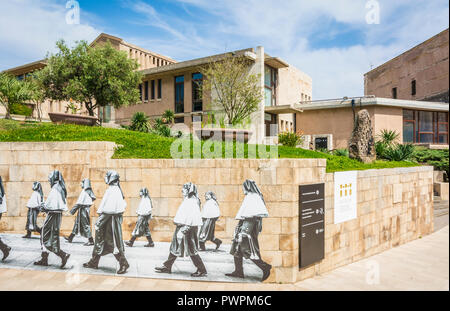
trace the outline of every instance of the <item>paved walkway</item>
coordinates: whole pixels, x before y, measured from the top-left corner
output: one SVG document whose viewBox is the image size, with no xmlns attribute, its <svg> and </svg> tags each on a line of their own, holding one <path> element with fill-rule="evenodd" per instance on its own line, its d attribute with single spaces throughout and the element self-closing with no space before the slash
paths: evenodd
<svg viewBox="0 0 450 311">
<path fill-rule="evenodd" d="M 199 291 L 208 290 L 224 291 L 233 290 L 237 291 L 244 290 L 252 291 L 275 290 L 444 290 L 449 291 L 449 227 L 447 226 L 433 234 L 366 259 L 335 270 L 326 274 L 294 284 L 229 283 L 216 283 L 208 282 L 153 279 L 66 273 L 55 270 L 44 271 L 12 269 L 10 268 L 4 269 L 0 263 L 0 290 L 128 290 L 132 291 L 141 290 L 175 290 L 186 291 L 195 290 Z"/>
</svg>

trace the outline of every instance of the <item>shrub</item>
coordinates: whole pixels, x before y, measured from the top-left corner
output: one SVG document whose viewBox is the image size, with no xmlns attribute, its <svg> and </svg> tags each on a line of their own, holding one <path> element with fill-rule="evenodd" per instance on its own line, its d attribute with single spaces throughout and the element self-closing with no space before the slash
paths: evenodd
<svg viewBox="0 0 450 311">
<path fill-rule="evenodd" d="M 402 161 L 411 160 L 414 152 L 414 146 L 411 144 L 398 144 L 396 145 L 387 147 L 382 155 L 383 157 L 384 158 L 390 161 Z"/>
<path fill-rule="evenodd" d="M 381 143 L 389 147 L 390 146 L 391 147 L 395 145 L 397 143 L 400 136 L 401 135 L 397 132 L 393 130 L 389 130 L 383 129 L 377 137 L 377 140 Z"/>
<path fill-rule="evenodd" d="M 13 114 L 18 115 L 31 116 L 33 110 L 29 106 L 22 104 L 12 104 L 10 113 Z"/>
<path fill-rule="evenodd" d="M 302 142 L 302 137 L 299 133 L 287 132 L 283 132 L 285 133 L 281 133 L 278 135 L 279 141 L 279 143 L 283 145 L 283 146 L 294 147 L 295 147 Z"/>
<path fill-rule="evenodd" d="M 174 119 L 174 112 L 170 110 L 166 110 L 163 115 L 162 118 L 163 118 L 165 122 L 162 123 L 170 124 L 173 123 Z"/>
<path fill-rule="evenodd" d="M 448 180 L 449 172 L 449 153 L 448 149 L 444 150 L 434 150 L 428 149 L 424 147 L 416 147 L 413 156 L 414 160 L 420 163 L 431 165 L 433 166 L 435 170 L 444 171 L 446 174 L 445 178 Z"/>
<path fill-rule="evenodd" d="M 342 149 L 338 149 L 334 150 L 333 155 L 337 156 L 348 157 L 349 157 L 349 153 L 348 149 L 344 149 L 346 148 Z"/>
<path fill-rule="evenodd" d="M 144 114 L 146 113 L 140 112 L 136 112 L 132 117 L 130 129 L 134 131 L 143 132 L 147 133 L 150 129 L 149 117 Z"/>
</svg>

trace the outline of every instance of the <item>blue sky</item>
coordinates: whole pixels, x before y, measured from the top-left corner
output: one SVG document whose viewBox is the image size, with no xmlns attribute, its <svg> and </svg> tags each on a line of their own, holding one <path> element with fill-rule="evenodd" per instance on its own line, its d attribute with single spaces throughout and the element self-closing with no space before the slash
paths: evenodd
<svg viewBox="0 0 450 311">
<path fill-rule="evenodd" d="M 9 68 L 44 58 L 48 51 L 53 52 L 56 39 L 63 38 L 70 43 L 81 39 L 92 41 L 101 31 L 118 36 L 129 42 L 181 61 L 227 51 L 263 45 L 270 55 L 281 57 L 313 78 L 313 99 L 321 99 L 363 95 L 364 73 L 443 30 L 448 28 L 449 8 L 448 1 L 438 0 L 222 0 L 78 0 L 81 10 L 80 25 L 67 25 L 65 17 L 67 12 L 66 5 L 67 0 L 0 0 L 0 71 Z M 365 5 L 375 2 L 380 6 L 380 24 L 368 24 L 365 19 L 370 9 Z"/>
</svg>

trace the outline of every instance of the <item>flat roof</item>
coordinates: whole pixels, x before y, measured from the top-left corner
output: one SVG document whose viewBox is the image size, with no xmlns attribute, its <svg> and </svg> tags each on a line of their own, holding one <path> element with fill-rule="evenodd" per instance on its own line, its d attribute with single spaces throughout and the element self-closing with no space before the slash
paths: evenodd
<svg viewBox="0 0 450 311">
<path fill-rule="evenodd" d="M 407 100 L 392 99 L 388 98 L 366 97 L 359 97 L 359 98 L 337 99 L 329 100 L 304 102 L 299 104 L 294 104 L 295 108 L 305 111 L 310 111 L 326 109 L 337 109 L 341 108 L 352 107 L 352 100 L 354 99 L 356 106 L 382 106 L 393 107 L 417 110 L 449 111 L 449 104 L 450 103 Z"/>
<path fill-rule="evenodd" d="M 26 73 L 28 70 L 37 68 L 42 67 L 47 65 L 47 60 L 45 59 L 37 61 L 36 61 L 12 68 L 4 70 L 3 72 L 8 72 L 10 73 L 15 72 L 19 72 L 23 71 Z"/>
</svg>

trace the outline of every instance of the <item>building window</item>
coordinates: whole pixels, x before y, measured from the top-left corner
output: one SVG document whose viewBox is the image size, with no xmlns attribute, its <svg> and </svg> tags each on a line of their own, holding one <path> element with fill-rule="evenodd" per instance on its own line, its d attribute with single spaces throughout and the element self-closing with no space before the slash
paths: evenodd
<svg viewBox="0 0 450 311">
<path fill-rule="evenodd" d="M 192 107 L 192 111 L 194 112 L 198 111 L 202 111 L 202 98 L 201 89 L 203 81 L 203 75 L 200 73 L 194 73 L 192 76 L 192 102 L 193 100 Z"/>
<path fill-rule="evenodd" d="M 175 113 L 184 113 L 184 76 L 178 76 L 176 77 L 175 78 Z"/>
<path fill-rule="evenodd" d="M 158 89 L 157 98 L 160 99 L 162 98 L 162 80 L 160 79 L 158 79 Z"/>
<path fill-rule="evenodd" d="M 148 81 L 145 81 L 144 94 L 145 101 L 148 101 L 148 96 L 149 98 L 148 93 L 148 89 L 149 85 Z"/>
<path fill-rule="evenodd" d="M 174 123 L 178 124 L 183 123 L 184 123 L 184 117 L 179 117 L 174 119 Z"/>
<path fill-rule="evenodd" d="M 151 99 L 154 100 L 155 98 L 155 80 L 152 80 L 151 83 Z"/>
<path fill-rule="evenodd" d="M 417 111 L 404 109 L 403 112 L 403 142 L 408 143 L 437 144 L 448 144 L 448 112 Z"/>
<path fill-rule="evenodd" d="M 416 95 L 416 80 L 413 80 L 411 83 L 411 95 L 414 96 Z"/>
<path fill-rule="evenodd" d="M 397 99 L 397 88 L 392 88 L 392 97 L 393 99 Z"/>
<path fill-rule="evenodd" d="M 275 106 L 276 104 L 276 89 L 277 77 L 277 73 L 276 69 L 273 68 L 266 65 L 265 67 L 264 74 L 265 96 L 265 106 Z"/>
<path fill-rule="evenodd" d="M 142 88 L 142 84 L 139 84 L 139 88 L 140 98 L 141 102 L 143 99 L 143 93 L 141 92 L 143 92 Z"/>
</svg>

